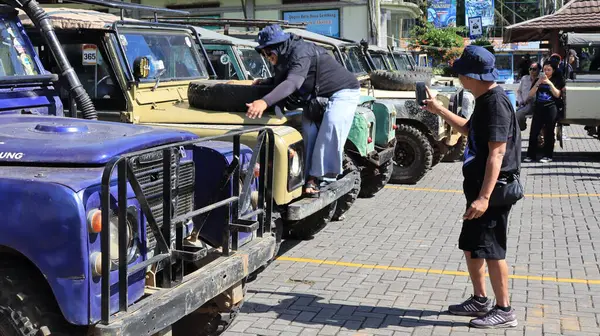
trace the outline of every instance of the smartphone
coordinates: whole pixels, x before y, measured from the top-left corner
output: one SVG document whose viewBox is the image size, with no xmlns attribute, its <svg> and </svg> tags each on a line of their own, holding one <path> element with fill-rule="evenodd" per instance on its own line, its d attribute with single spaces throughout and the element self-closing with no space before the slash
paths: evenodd
<svg viewBox="0 0 600 336">
<path fill-rule="evenodd" d="M 428 98 L 427 95 L 426 86 L 425 82 L 416 82 L 416 91 L 415 89 L 416 95 L 416 101 L 418 106 L 425 106 L 426 104 L 422 102 Z"/>
</svg>

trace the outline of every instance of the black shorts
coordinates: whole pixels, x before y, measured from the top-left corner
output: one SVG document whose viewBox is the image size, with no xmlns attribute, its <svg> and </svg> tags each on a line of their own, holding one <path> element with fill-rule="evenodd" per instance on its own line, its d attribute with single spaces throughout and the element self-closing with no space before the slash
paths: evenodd
<svg viewBox="0 0 600 336">
<path fill-rule="evenodd" d="M 497 260 L 502 260 L 506 258 L 508 219 L 511 206 L 504 207 L 490 207 L 480 218 L 463 221 L 463 224 L 459 239 L 459 249 L 471 252 L 471 258 L 479 258 Z M 471 206 L 469 201 L 467 207 Z"/>
</svg>

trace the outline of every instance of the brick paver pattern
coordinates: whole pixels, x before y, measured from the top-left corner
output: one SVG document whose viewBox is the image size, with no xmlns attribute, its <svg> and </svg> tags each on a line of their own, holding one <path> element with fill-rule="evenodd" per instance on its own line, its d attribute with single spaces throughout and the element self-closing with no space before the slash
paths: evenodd
<svg viewBox="0 0 600 336">
<path fill-rule="evenodd" d="M 447 313 L 447 305 L 461 302 L 471 294 L 470 280 L 466 275 L 437 274 L 408 271 L 277 260 L 248 287 L 248 296 L 241 313 L 225 335 L 435 335 L 499 334 L 506 335 L 600 335 L 600 284 L 514 279 L 509 282 L 512 304 L 517 312 L 520 326 L 505 330 L 475 330 L 468 327 L 469 318 L 453 316 Z M 311 241 L 285 241 L 282 256 L 362 264 L 466 272 L 466 265 L 457 244 L 465 202 L 461 193 L 397 189 L 391 185 L 371 199 L 358 199 L 344 221 L 331 223 Z M 514 206 L 509 223 L 508 260 L 511 274 L 600 281 L 600 197 L 596 196 L 528 197 Z M 564 129 L 572 139 L 565 141 L 564 149 L 557 148 L 556 160 L 550 164 L 533 163 L 523 164 L 522 177 L 527 194 L 600 194 L 600 140 L 587 136 L 582 126 L 571 126 Z M 462 184 L 461 163 L 439 163 L 418 185 L 409 187 L 460 190 Z M 528 130 L 523 135 L 523 146 L 525 150 Z M 488 295 L 494 295 L 488 280 Z"/>
</svg>

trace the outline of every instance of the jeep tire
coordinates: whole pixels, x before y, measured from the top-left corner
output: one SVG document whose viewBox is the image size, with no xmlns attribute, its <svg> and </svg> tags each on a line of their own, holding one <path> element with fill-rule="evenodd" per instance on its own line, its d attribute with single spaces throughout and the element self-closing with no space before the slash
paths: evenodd
<svg viewBox="0 0 600 336">
<path fill-rule="evenodd" d="M 453 146 L 449 148 L 448 152 L 444 157 L 442 161 L 445 162 L 449 162 L 462 161 L 463 157 L 467 144 L 467 137 L 463 135 L 459 138 L 457 143 Z"/>
<path fill-rule="evenodd" d="M 225 84 L 224 82 L 212 81 L 200 81 L 190 83 L 188 90 L 188 98 L 190 106 L 199 109 L 211 110 L 229 112 L 245 112 L 249 109 L 245 104 L 260 99 L 261 99 L 270 92 L 274 88 L 272 86 L 264 85 Z M 266 110 L 268 111 L 272 110 L 272 107 Z"/>
<path fill-rule="evenodd" d="M 335 212 L 337 202 L 334 202 L 313 214 L 303 219 L 296 221 L 292 221 L 284 220 L 284 226 L 287 229 L 283 233 L 287 233 L 283 238 L 290 238 L 300 240 L 308 240 L 313 238 L 319 232 L 325 228 L 332 218 Z"/>
<path fill-rule="evenodd" d="M 418 73 L 410 71 L 393 71 L 395 72 L 379 70 L 371 72 L 370 79 L 374 89 L 396 91 L 414 91 L 416 88 L 416 82 L 422 81 L 428 83 L 431 79 L 431 75 L 424 73 Z"/>
<path fill-rule="evenodd" d="M 64 318 L 46 282 L 39 273 L 26 263 L 6 260 L 0 257 L 0 336 L 24 336 L 51 335 L 56 336 L 85 335 L 87 328 L 70 325 Z"/>
<path fill-rule="evenodd" d="M 346 194 L 340 197 L 337 201 L 336 209 L 333 216 L 332 221 L 339 221 L 344 219 L 344 213 L 348 211 L 351 207 L 358 197 L 361 191 L 361 180 L 360 173 L 357 173 L 353 188 Z M 343 176 L 347 175 L 354 172 L 359 172 L 357 167 L 349 156 L 344 152 L 343 165 Z"/>
<path fill-rule="evenodd" d="M 362 174 L 362 183 L 359 196 L 362 198 L 370 198 L 374 196 L 378 192 L 388 183 L 392 175 L 393 169 L 394 169 L 393 160 L 389 160 L 389 161 L 378 167 L 368 167 L 363 169 Z"/>
<path fill-rule="evenodd" d="M 204 305 L 197 311 L 191 313 L 183 317 L 172 326 L 172 336 L 217 336 L 223 334 L 233 323 L 245 302 L 247 287 L 245 280 L 243 285 L 243 299 L 228 311 L 224 312 L 217 312 L 218 308 L 214 302 L 210 301 Z M 202 308 L 205 311 L 214 310 L 210 313 L 199 312 Z"/>
<path fill-rule="evenodd" d="M 395 183 L 408 184 L 414 184 L 420 180 L 432 166 L 433 156 L 433 149 L 426 135 L 416 128 L 412 126 L 400 124 L 396 132 L 396 136 L 397 142 L 394 157 L 394 169 L 390 180 Z"/>
</svg>

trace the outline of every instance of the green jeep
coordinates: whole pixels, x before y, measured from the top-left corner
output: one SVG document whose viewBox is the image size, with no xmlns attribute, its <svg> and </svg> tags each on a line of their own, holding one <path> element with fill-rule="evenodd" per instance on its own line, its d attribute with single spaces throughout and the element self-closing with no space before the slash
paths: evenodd
<svg viewBox="0 0 600 336">
<path fill-rule="evenodd" d="M 361 106 L 367 107 L 373 111 L 375 119 L 374 120 L 375 136 L 370 139 L 374 145 L 375 152 L 364 152 L 356 149 L 351 146 L 347 146 L 346 151 L 355 164 L 361 171 L 361 197 L 371 197 L 385 186 L 392 176 L 394 151 L 396 147 L 396 139 L 394 135 L 396 114 L 396 108 L 391 104 L 383 104 L 370 95 L 362 93 L 361 102 Z M 305 30 L 296 28 L 288 28 L 283 31 L 295 34 L 324 47 L 340 62 L 345 65 L 347 69 L 356 74 L 354 64 L 359 61 L 358 55 L 344 55 L 350 58 L 343 61 L 335 50 L 336 44 L 340 42 L 339 40 Z M 360 82 L 362 76 L 357 76 Z M 365 71 L 364 75 L 369 76 Z"/>
<path fill-rule="evenodd" d="M 356 75 L 361 83 L 364 94 L 374 97 L 383 109 L 388 109 L 390 114 L 394 114 L 395 137 L 397 141 L 395 149 L 393 173 L 390 181 L 398 183 L 416 183 L 436 164 L 441 161 L 444 155 L 464 148 L 466 141 L 462 136 L 440 117 L 421 110 L 416 103 L 415 90 L 415 82 L 419 80 L 428 82 L 431 78 L 426 70 L 418 71 L 401 71 L 397 70 L 398 62 L 392 63 L 395 58 L 387 55 L 390 51 L 363 43 L 327 37 L 300 29 L 289 29 L 307 39 L 319 42 L 328 46 L 337 59 Z M 456 89 L 452 87 L 432 87 L 433 93 L 448 106 Z M 372 84 L 375 80 L 379 80 L 377 84 L 384 83 L 391 86 L 386 89 L 374 89 Z M 470 102 L 471 93 L 465 92 L 465 101 Z M 468 113 L 468 109 L 462 108 L 463 113 Z M 406 64 L 406 57 L 400 65 Z M 382 75 L 375 79 L 376 75 Z"/>
</svg>

